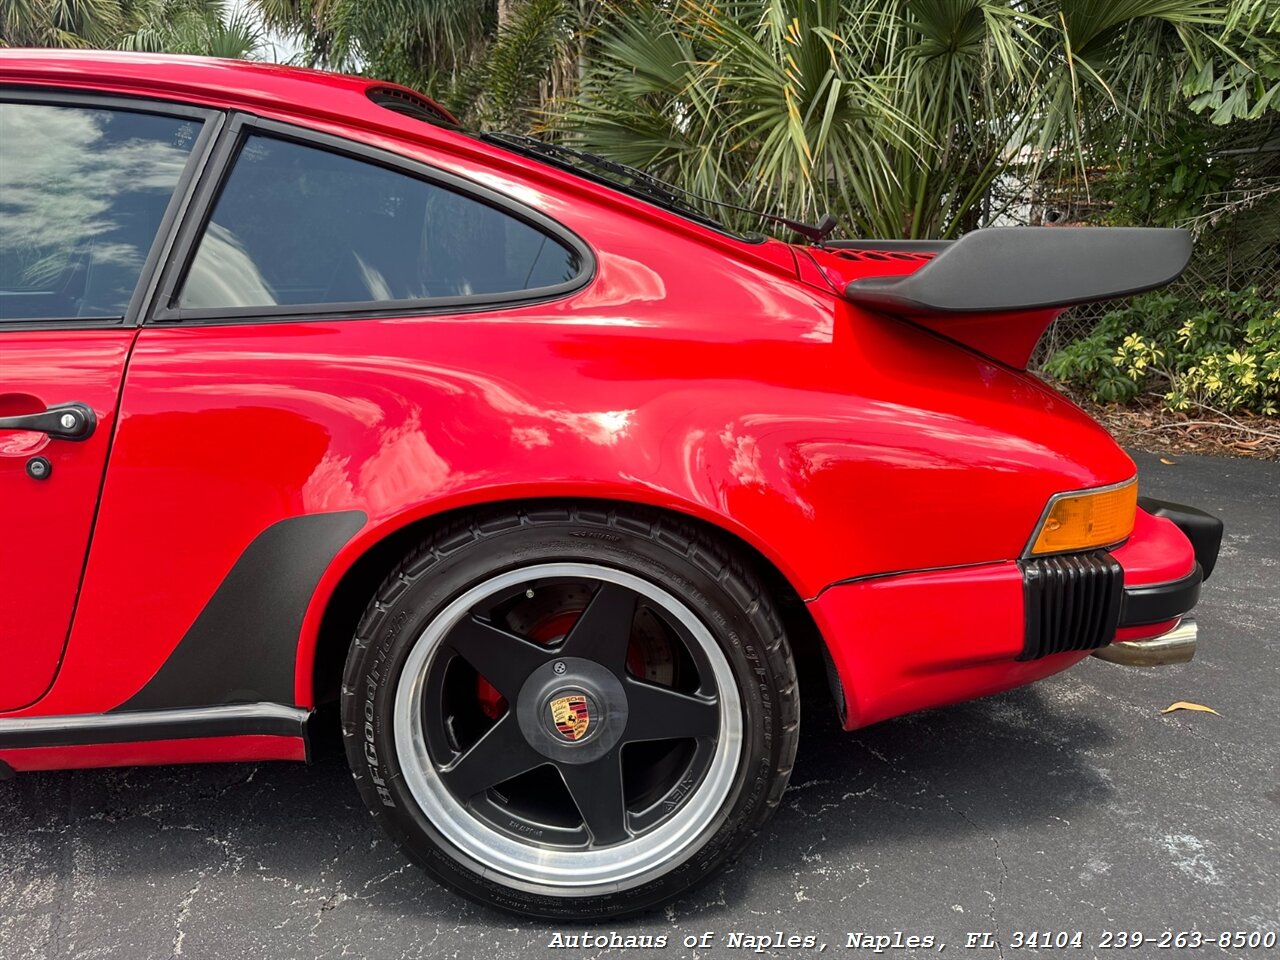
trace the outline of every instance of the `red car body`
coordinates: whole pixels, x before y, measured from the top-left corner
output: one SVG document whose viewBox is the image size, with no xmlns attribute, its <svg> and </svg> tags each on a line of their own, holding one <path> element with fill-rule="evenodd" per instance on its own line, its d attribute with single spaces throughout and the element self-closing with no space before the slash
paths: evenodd
<svg viewBox="0 0 1280 960">
<path fill-rule="evenodd" d="M 78 444 L 28 430 L 0 430 L 0 763 L 16 771 L 126 764 L 307 758 L 304 718 L 336 689 L 344 646 L 372 588 L 417 529 L 481 504 L 569 499 L 642 503 L 721 531 L 804 607 L 834 665 L 846 728 L 1009 688 L 1063 670 L 1092 652 L 1075 648 L 1027 659 L 1026 546 L 1054 495 L 1131 481 L 1136 466 L 1095 422 L 1020 366 L 1054 309 L 947 337 L 850 301 L 840 290 L 856 279 L 913 271 L 929 258 L 740 240 L 553 166 L 390 110 L 369 98 L 370 81 L 265 65 L 152 57 L 7 51 L 0 53 L 2 93 L 145 99 L 207 110 L 221 123 L 273 121 L 399 156 L 515 200 L 560 225 L 590 248 L 591 276 L 561 297 L 492 307 L 185 321 L 165 312 L 166 265 L 202 199 L 194 187 L 164 231 L 176 246 L 145 271 L 139 311 L 122 323 L 68 327 L 0 323 L 0 419 L 74 401 L 91 408 L 97 429 Z M 1128 591 L 1184 581 L 1196 573 L 1197 553 L 1177 524 L 1139 508 L 1132 534 L 1112 551 Z M 223 704 L 275 705 L 240 723 L 230 710 L 215 724 L 184 722 L 185 712 Z M 1161 621 L 1127 626 L 1114 639 L 1132 641 L 1169 632 L 1189 605 Z M 172 725 L 130 726 L 133 711 L 174 712 Z M 40 483 L 27 472 L 32 457 L 46 457 L 52 474 Z"/>
</svg>

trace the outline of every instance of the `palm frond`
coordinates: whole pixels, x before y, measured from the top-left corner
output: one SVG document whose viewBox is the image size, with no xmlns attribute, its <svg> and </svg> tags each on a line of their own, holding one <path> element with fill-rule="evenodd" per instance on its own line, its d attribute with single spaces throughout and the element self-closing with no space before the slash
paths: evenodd
<svg viewBox="0 0 1280 960">
<path fill-rule="evenodd" d="M 509 22 L 504 25 L 488 58 L 484 81 L 484 101 L 480 112 L 484 125 L 498 129 L 527 129 L 532 127 L 544 97 L 549 68 L 563 54 L 569 40 L 571 11 L 566 0 L 526 0 L 516 8 Z"/>
<path fill-rule="evenodd" d="M 994 183 L 1014 170 L 1031 177 L 1050 164 L 1086 165 L 1090 153 L 1103 144 L 1140 143 L 1184 99 L 1183 84 L 1194 74 L 1204 97 L 1223 96 L 1214 109 L 1240 111 L 1239 96 L 1216 74 L 1202 75 L 1203 65 L 1243 67 L 1243 53 L 1275 14 L 1273 0 L 743 0 L 670 0 L 634 4 L 605 19 L 577 96 L 555 112 L 554 125 L 589 148 L 639 166 L 649 166 L 689 188 L 720 198 L 746 200 L 799 217 L 834 209 L 853 229 L 890 236 L 948 236 L 977 225 L 981 200 Z M 1263 91 L 1247 104 L 1251 112 L 1273 95 Z"/>
</svg>

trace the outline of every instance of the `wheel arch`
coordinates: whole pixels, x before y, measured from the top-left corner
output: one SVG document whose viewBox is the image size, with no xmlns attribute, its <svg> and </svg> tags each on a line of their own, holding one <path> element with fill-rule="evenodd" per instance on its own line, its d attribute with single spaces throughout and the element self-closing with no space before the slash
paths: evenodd
<svg viewBox="0 0 1280 960">
<path fill-rule="evenodd" d="M 408 519 L 390 529 L 384 528 L 374 539 L 362 538 L 337 558 L 325 580 L 331 587 L 322 582 L 308 612 L 299 641 L 296 669 L 296 703 L 314 708 L 337 699 L 346 656 L 364 610 L 387 575 L 406 554 L 434 530 L 472 515 L 500 508 L 531 509 L 580 504 L 642 510 L 666 516 L 724 544 L 762 580 L 779 610 L 801 674 L 802 696 L 821 695 L 827 690 L 825 664 L 831 658 L 824 640 L 801 595 L 779 564 L 764 551 L 768 549 L 723 524 L 670 506 L 610 496 L 558 496 L 506 496 L 453 506 Z"/>
</svg>

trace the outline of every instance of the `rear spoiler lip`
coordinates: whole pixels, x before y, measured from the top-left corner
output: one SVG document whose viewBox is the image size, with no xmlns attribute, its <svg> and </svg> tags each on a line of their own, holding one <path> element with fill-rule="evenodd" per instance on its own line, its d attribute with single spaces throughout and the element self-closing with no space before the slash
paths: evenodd
<svg viewBox="0 0 1280 960">
<path fill-rule="evenodd" d="M 1065 308 L 1075 304 L 1117 298 L 1156 289 L 1172 282 L 1186 269 L 1193 248 L 1188 231 L 1163 228 L 1009 227 L 976 230 L 955 241 L 893 241 L 841 243 L 841 248 L 936 252 L 936 256 L 911 274 L 862 278 L 847 283 L 842 296 L 856 305 L 904 317 L 944 319 L 947 315 L 985 313 L 1018 313 Z"/>
</svg>

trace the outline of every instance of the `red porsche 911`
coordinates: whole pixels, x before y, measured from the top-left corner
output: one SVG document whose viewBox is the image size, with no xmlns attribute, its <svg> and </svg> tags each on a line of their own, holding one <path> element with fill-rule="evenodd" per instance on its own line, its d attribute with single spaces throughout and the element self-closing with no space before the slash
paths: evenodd
<svg viewBox="0 0 1280 960">
<path fill-rule="evenodd" d="M 730 232 L 677 187 L 583 151 L 525 136 L 466 132 L 443 107 L 404 87 L 277 66 L 149 56 L 0 51 L 0 772 L 211 761 L 307 760 L 316 715 L 333 706 L 357 785 L 377 820 L 415 862 L 471 898 L 545 917 L 602 917 L 641 910 L 677 896 L 740 852 L 779 804 L 794 760 L 801 712 L 796 665 L 824 667 L 845 728 L 1031 683 L 1092 655 L 1130 665 L 1186 661 L 1197 639 L 1190 613 L 1219 550 L 1221 523 L 1196 509 L 1138 497 L 1134 463 L 1093 420 L 1024 369 L 1041 331 L 1066 305 L 1158 288 L 1182 272 L 1191 248 L 1185 232 L 1141 229 L 982 229 L 953 242 L 827 241 L 831 225 L 784 222 L 804 244 Z"/>
</svg>

